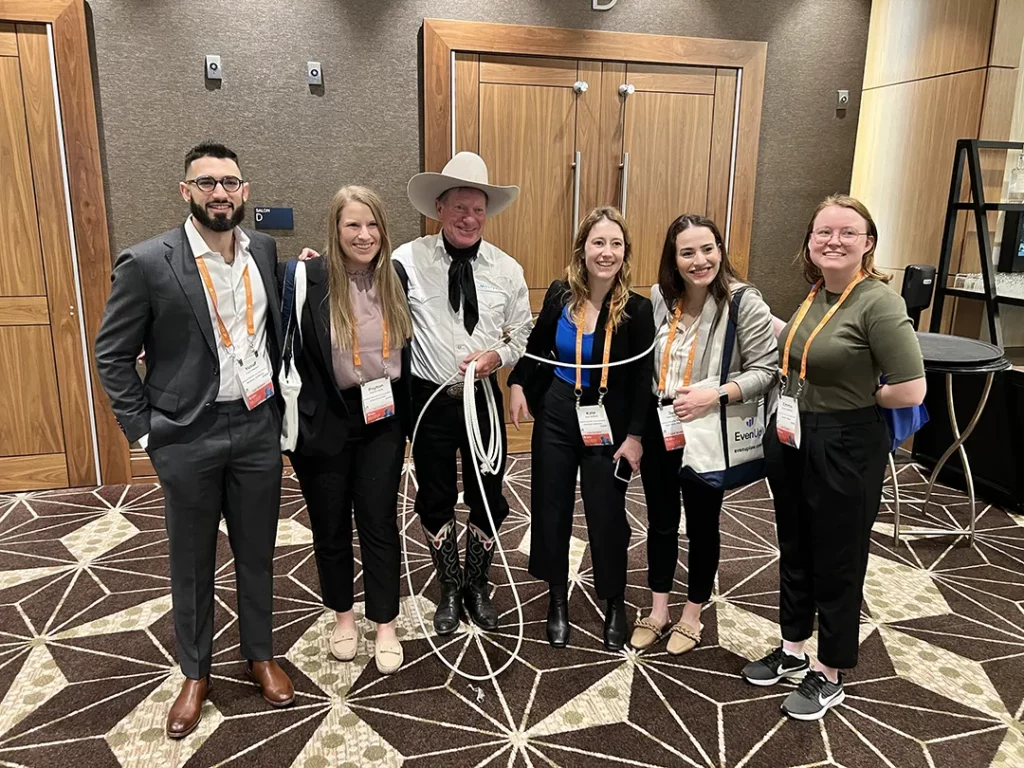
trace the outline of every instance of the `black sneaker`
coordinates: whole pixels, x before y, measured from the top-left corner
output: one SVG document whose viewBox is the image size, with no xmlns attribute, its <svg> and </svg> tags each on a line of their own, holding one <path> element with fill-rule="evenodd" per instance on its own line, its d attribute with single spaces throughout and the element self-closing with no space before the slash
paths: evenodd
<svg viewBox="0 0 1024 768">
<path fill-rule="evenodd" d="M 784 652 L 780 645 L 762 659 L 746 664 L 741 673 L 744 679 L 749 683 L 760 686 L 767 686 L 775 684 L 784 678 L 803 678 L 810 666 L 808 657 L 805 653 L 802 658 L 795 657 Z"/>
<path fill-rule="evenodd" d="M 845 698 L 842 673 L 839 673 L 838 683 L 831 683 L 821 671 L 810 671 L 805 677 L 797 689 L 788 695 L 781 706 L 782 711 L 791 718 L 803 721 L 820 720 L 830 708 L 843 702 Z"/>
</svg>

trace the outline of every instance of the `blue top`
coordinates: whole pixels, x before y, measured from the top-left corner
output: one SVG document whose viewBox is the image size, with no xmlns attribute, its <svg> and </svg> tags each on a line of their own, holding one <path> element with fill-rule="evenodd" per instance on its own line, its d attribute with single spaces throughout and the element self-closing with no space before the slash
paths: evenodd
<svg viewBox="0 0 1024 768">
<path fill-rule="evenodd" d="M 569 307 L 567 304 L 560 316 L 556 331 L 555 345 L 557 361 L 569 363 L 570 367 L 560 366 L 555 367 L 555 375 L 572 386 L 575 386 L 576 379 L 575 360 L 575 351 L 577 328 L 569 313 Z M 581 364 L 588 364 L 592 361 L 594 334 L 583 334 L 581 357 Z M 581 379 L 583 387 L 589 387 L 591 370 L 583 369 Z"/>
</svg>

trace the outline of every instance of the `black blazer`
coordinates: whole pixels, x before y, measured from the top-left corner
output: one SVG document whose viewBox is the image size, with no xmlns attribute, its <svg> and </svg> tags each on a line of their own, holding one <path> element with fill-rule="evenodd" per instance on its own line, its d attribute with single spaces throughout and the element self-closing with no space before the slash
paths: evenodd
<svg viewBox="0 0 1024 768">
<path fill-rule="evenodd" d="M 343 450 L 348 437 L 350 409 L 337 386 L 334 375 L 330 334 L 330 307 L 328 297 L 328 263 L 326 257 L 306 260 L 307 290 L 301 321 L 302 343 L 301 351 L 295 362 L 302 384 L 298 401 L 299 419 L 299 436 L 294 453 L 305 456 L 325 457 L 337 455 Z M 392 383 L 397 415 L 406 436 L 411 435 L 410 366 L 410 345 L 407 340 L 401 349 L 402 376 Z M 403 270 L 397 270 L 404 289 L 408 292 L 407 279 Z M 283 286 L 286 262 L 279 265 L 279 280 Z"/>
<path fill-rule="evenodd" d="M 642 436 L 649 404 L 653 371 L 653 351 L 636 362 L 609 368 L 608 387 L 604 402 L 616 444 L 621 443 L 627 435 Z M 627 318 L 613 334 L 610 361 L 627 359 L 649 349 L 654 339 L 653 309 L 650 300 L 636 293 L 631 293 L 626 306 Z M 555 340 L 559 318 L 570 297 L 568 282 L 556 279 L 549 287 L 540 313 L 527 343 L 527 353 L 556 360 Z M 542 416 L 544 395 L 554 379 L 554 367 L 523 357 L 509 375 L 508 384 L 523 386 L 529 408 L 535 416 Z M 607 322 L 609 305 L 606 297 L 596 324 L 592 363 L 600 363 L 603 358 L 605 326 Z M 590 386 L 584 388 L 581 403 L 585 405 L 597 403 L 601 369 L 590 369 Z"/>
<path fill-rule="evenodd" d="M 215 418 L 212 408 L 220 387 L 220 360 L 204 286 L 183 225 L 119 253 L 111 277 L 112 285 L 95 345 L 96 368 L 118 423 L 130 442 L 149 434 L 147 449 L 194 438 Z M 276 241 L 265 233 L 247 231 L 250 253 L 258 268 L 267 299 L 265 327 L 267 350 L 275 377 L 279 368 L 282 332 L 276 271 L 277 257 Z M 141 381 L 136 369 L 136 357 L 144 348 L 146 355 L 145 379 Z M 278 397 L 273 407 L 281 407 Z"/>
</svg>

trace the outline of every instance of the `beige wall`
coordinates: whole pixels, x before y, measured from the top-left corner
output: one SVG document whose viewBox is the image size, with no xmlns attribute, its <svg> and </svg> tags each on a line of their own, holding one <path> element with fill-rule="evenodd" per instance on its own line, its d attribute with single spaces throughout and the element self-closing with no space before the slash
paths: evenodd
<svg viewBox="0 0 1024 768">
<path fill-rule="evenodd" d="M 1022 86 L 1021 51 L 1024 34 L 1024 0 L 875 0 L 872 6 L 863 98 L 851 185 L 852 193 L 865 201 L 881 228 L 876 262 L 893 275 L 898 288 L 907 264 L 938 264 L 956 142 L 960 138 L 1009 139 Z M 970 336 L 982 335 L 983 304 L 969 300 L 948 301 L 945 328 Z M 976 272 L 980 270 L 973 222 L 962 213 L 950 271 Z M 1006 153 L 982 153 L 987 198 L 994 199 L 1005 192 Z M 1004 312 L 1004 333 L 1014 324 L 1011 313 Z M 994 213 L 988 222 L 994 238 L 998 218 Z M 931 314 L 923 314 L 922 327 L 927 329 Z"/>
<path fill-rule="evenodd" d="M 216 137 L 238 149 L 257 204 L 293 206 L 297 225 L 293 235 L 279 237 L 282 255 L 294 255 L 302 245 L 321 245 L 328 198 L 343 183 L 360 182 L 376 187 L 388 201 L 397 241 L 419 235 L 419 222 L 404 196 L 407 179 L 420 168 L 417 40 L 423 17 L 768 41 L 768 51 L 750 274 L 780 315 L 789 313 L 806 291 L 792 262 L 811 209 L 826 194 L 849 189 L 869 19 L 869 0 L 621 0 L 610 12 L 593 12 L 589 0 L 308 0 L 302 2 L 87 0 L 93 30 L 112 249 L 117 250 L 178 224 L 186 214 L 175 190 L 185 149 L 203 138 Z M 220 89 L 208 90 L 203 80 L 203 57 L 210 52 L 223 58 L 224 82 Z M 322 61 L 326 83 L 322 93 L 311 93 L 303 78 L 306 60 Z M 835 112 L 835 90 L 849 88 L 853 101 L 844 116 Z"/>
</svg>

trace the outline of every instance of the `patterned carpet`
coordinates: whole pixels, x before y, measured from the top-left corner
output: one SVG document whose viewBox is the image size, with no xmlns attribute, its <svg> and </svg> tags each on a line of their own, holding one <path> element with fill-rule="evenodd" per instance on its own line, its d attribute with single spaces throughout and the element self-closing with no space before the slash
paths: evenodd
<svg viewBox="0 0 1024 768">
<path fill-rule="evenodd" d="M 663 644 L 646 654 L 605 652 L 601 646 L 601 614 L 592 590 L 591 566 L 581 505 L 574 534 L 570 612 L 574 627 L 570 648 L 554 651 L 544 642 L 545 588 L 525 572 L 529 542 L 529 458 L 511 457 L 507 493 L 514 512 L 501 531 L 527 623 L 521 653 L 495 683 L 456 678 L 430 652 L 410 600 L 417 599 L 428 621 L 437 590 L 427 552 L 411 523 L 409 547 L 415 598 L 404 597 L 401 622 L 407 665 L 399 674 L 382 679 L 371 662 L 373 634 L 364 623 L 363 647 L 354 664 L 328 659 L 325 638 L 332 620 L 320 607 L 308 520 L 295 480 L 286 480 L 276 558 L 275 647 L 297 687 L 296 706 L 272 711 L 245 678 L 238 656 L 233 569 L 226 535 L 221 536 L 217 596 L 214 684 L 201 728 L 180 743 L 163 737 L 164 717 L 181 681 L 174 661 L 166 544 L 159 487 L 138 486 L 0 496 L 0 762 L 6 766 L 394 766 L 783 766 L 927 768 L 1024 765 L 1024 520 L 987 506 L 981 513 L 976 549 L 950 538 L 918 540 L 892 548 L 892 515 L 884 511 L 875 529 L 861 633 L 861 664 L 847 679 L 847 702 L 817 724 L 783 720 L 778 706 L 789 688 L 755 689 L 736 677 L 745 659 L 766 653 L 777 637 L 777 557 L 769 491 L 763 483 L 729 495 L 723 515 L 723 554 L 717 594 L 704 613 L 705 639 L 699 649 L 678 659 L 666 656 Z M 504 663 L 517 640 L 516 607 L 506 576 L 496 568 L 496 601 L 504 613 L 504 630 L 489 636 L 467 628 L 442 642 L 444 656 L 468 673 L 481 674 Z M 647 605 L 643 496 L 634 483 L 629 506 L 633 535 L 628 603 Z M 930 524 L 949 527 L 966 516 L 964 495 L 941 488 Z M 898 470 L 905 515 L 919 520 L 923 479 L 914 465 Z M 684 593 L 686 570 L 678 568 L 678 593 Z"/>
</svg>

